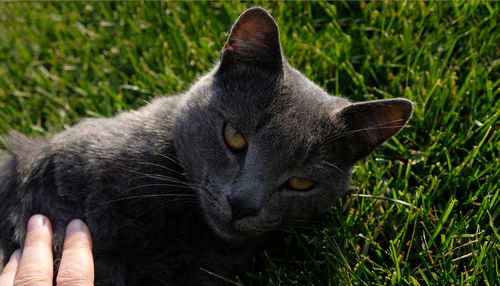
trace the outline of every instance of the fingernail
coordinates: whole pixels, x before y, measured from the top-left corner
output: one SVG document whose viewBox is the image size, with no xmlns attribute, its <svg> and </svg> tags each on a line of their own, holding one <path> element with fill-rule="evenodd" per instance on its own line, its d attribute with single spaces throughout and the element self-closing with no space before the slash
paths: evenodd
<svg viewBox="0 0 500 286">
<path fill-rule="evenodd" d="M 31 217 L 28 222 L 27 229 L 28 232 L 32 231 L 42 226 L 44 226 L 48 225 L 48 220 L 45 216 L 38 214 Z"/>
<path fill-rule="evenodd" d="M 21 258 L 21 251 L 22 250 L 18 249 L 14 251 L 10 257 L 9 261 L 18 260 Z"/>
<path fill-rule="evenodd" d="M 66 231 L 66 235 L 68 236 L 76 232 L 83 230 L 83 228 L 84 226 L 82 221 L 78 219 L 73 219 L 68 225 Z"/>
</svg>

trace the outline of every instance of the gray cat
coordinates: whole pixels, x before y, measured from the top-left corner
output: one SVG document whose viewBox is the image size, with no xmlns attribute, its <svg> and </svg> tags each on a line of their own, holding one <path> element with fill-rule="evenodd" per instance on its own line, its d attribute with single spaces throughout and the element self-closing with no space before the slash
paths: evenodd
<svg viewBox="0 0 500 286">
<path fill-rule="evenodd" d="M 59 255 L 66 225 L 72 218 L 82 218 L 88 225 L 92 234 L 96 267 L 96 285 L 218 285 L 224 282 L 207 272 L 230 277 L 256 253 L 268 234 L 288 220 L 305 219 L 328 210 L 332 203 L 348 190 L 351 168 L 355 162 L 365 157 L 376 147 L 400 131 L 411 117 L 413 107 L 410 101 L 403 99 L 380 100 L 357 103 L 329 95 L 288 64 L 282 55 L 277 24 L 264 9 L 254 8 L 246 11 L 238 18 L 222 51 L 220 62 L 184 94 L 161 98 L 136 111 L 126 112 L 113 118 L 87 119 L 68 130 L 46 139 L 29 139 L 19 134 L 10 135 L 10 152 L 4 155 L 0 170 L 0 270 L 14 249 L 22 246 L 27 220 L 32 214 L 42 213 L 51 219 L 55 233 L 54 250 Z"/>
</svg>

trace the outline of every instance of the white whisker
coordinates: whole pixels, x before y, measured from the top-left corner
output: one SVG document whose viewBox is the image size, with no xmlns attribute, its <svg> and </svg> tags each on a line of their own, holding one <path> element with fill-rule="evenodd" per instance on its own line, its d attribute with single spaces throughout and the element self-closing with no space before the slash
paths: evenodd
<svg viewBox="0 0 500 286">
<path fill-rule="evenodd" d="M 171 187 L 188 189 L 192 190 L 193 188 L 189 186 L 172 184 L 147 184 L 143 185 L 137 186 L 127 189 L 120 193 L 122 194 L 128 192 L 132 190 L 138 189 L 146 187 L 163 187 L 161 186 L 167 187 Z"/>
<path fill-rule="evenodd" d="M 195 184 L 191 184 L 187 182 L 177 179 L 176 178 L 160 174 L 149 174 L 129 169 L 124 169 L 130 172 L 138 174 L 143 176 L 137 177 L 133 177 L 128 181 L 140 178 L 150 178 L 162 181 L 169 182 L 177 183 L 192 187 L 196 187 L 196 185 Z"/>
<path fill-rule="evenodd" d="M 404 125 L 395 125 L 387 126 L 387 125 L 398 122 L 405 121 L 402 119 L 399 119 L 395 120 L 389 121 L 370 127 L 364 128 L 346 131 L 335 135 L 328 140 L 327 139 L 326 143 L 330 143 L 335 141 L 346 136 L 347 136 L 361 132 L 365 131 L 376 130 L 388 129 L 399 128 L 404 127 Z"/>
<path fill-rule="evenodd" d="M 173 158 L 163 154 L 159 153 L 156 155 L 159 155 L 164 158 L 176 164 L 180 167 L 185 170 L 186 168 L 179 162 Z"/>
<path fill-rule="evenodd" d="M 137 199 L 155 198 L 162 197 L 173 197 L 177 198 L 171 201 L 183 200 L 180 199 L 198 199 L 198 197 L 194 195 L 180 194 L 152 194 L 150 195 L 141 195 L 125 197 L 98 203 L 95 205 L 101 205 L 113 203 L 121 201 Z M 197 200 L 193 200 L 193 202 L 197 202 Z"/>
<path fill-rule="evenodd" d="M 341 168 L 336 165 L 335 164 L 324 161 L 319 162 L 322 164 L 324 164 L 330 166 L 334 168 L 340 172 L 346 177 L 349 178 L 349 175 L 342 170 Z"/>
<path fill-rule="evenodd" d="M 169 171 L 171 172 L 179 175 L 185 177 L 186 175 L 185 173 L 181 173 L 171 168 L 158 164 L 150 162 L 147 162 L 139 161 L 134 163 L 141 164 L 155 166 Z"/>
</svg>

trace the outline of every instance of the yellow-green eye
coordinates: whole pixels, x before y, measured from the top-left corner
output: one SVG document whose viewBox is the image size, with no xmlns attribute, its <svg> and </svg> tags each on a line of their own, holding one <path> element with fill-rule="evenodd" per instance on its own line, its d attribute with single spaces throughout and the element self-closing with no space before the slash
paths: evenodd
<svg viewBox="0 0 500 286">
<path fill-rule="evenodd" d="M 246 146 L 247 144 L 245 139 L 244 138 L 231 124 L 227 123 L 224 128 L 224 137 L 225 141 L 230 148 L 234 150 L 239 151 L 243 150 Z"/>
<path fill-rule="evenodd" d="M 303 191 L 310 189 L 313 185 L 312 182 L 307 180 L 296 177 L 290 177 L 287 182 L 290 187 L 296 190 Z"/>
</svg>

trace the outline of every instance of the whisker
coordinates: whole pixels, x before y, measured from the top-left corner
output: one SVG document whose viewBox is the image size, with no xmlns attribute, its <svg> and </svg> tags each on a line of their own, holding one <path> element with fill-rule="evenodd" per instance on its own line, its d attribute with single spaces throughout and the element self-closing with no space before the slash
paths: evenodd
<svg viewBox="0 0 500 286">
<path fill-rule="evenodd" d="M 143 178 L 150 178 L 165 182 L 169 182 L 181 184 L 186 186 L 195 187 L 195 185 L 191 184 L 178 180 L 176 180 L 170 177 L 163 178 L 163 176 L 162 175 L 150 174 L 145 174 L 142 176 L 134 177 L 129 179 L 129 181 L 130 181 Z"/>
<path fill-rule="evenodd" d="M 189 186 L 172 184 L 146 184 L 144 185 L 137 186 L 130 188 L 129 188 L 121 192 L 120 194 L 123 194 L 132 190 L 138 189 L 146 187 L 162 187 L 160 186 L 169 187 L 183 188 L 186 189 L 193 190 L 193 188 Z"/>
<path fill-rule="evenodd" d="M 365 131 L 375 130 L 388 129 L 403 127 L 405 126 L 403 125 L 396 125 L 386 126 L 389 124 L 404 121 L 403 119 L 399 119 L 395 120 L 389 121 L 370 127 L 364 128 L 359 129 L 351 130 L 337 134 L 328 140 L 327 139 L 326 143 L 330 143 L 335 141 L 346 136 Z"/>
<path fill-rule="evenodd" d="M 348 178 L 350 176 L 345 172 L 341 169 L 341 168 L 336 165 L 335 164 L 324 161 L 321 161 L 320 163 L 330 166 L 334 168 L 340 172 L 346 177 Z"/>
<path fill-rule="evenodd" d="M 400 125 L 398 126 L 380 127 L 375 127 L 363 128 L 349 131 L 338 134 L 335 136 L 329 139 L 327 142 L 328 143 L 334 142 L 334 141 L 350 135 L 365 131 L 375 130 L 390 129 L 397 127 L 404 127 L 404 125 Z"/>
<path fill-rule="evenodd" d="M 125 197 L 107 201 L 94 204 L 97 205 L 103 205 L 117 202 L 122 201 L 136 199 L 154 198 L 161 197 L 176 197 L 180 199 L 191 199 L 195 198 L 197 199 L 198 197 L 194 195 L 182 194 L 152 194 L 150 195 L 141 195 Z M 176 199 L 172 200 L 175 201 Z M 195 201 L 194 199 L 193 202 Z"/>
<path fill-rule="evenodd" d="M 176 164 L 180 167 L 185 170 L 186 168 L 179 162 L 173 158 L 169 156 L 159 153 L 156 154 L 159 155 L 164 158 Z"/>
<path fill-rule="evenodd" d="M 144 178 L 146 177 L 168 182 L 173 182 L 182 184 L 188 186 L 196 187 L 196 185 L 195 184 L 191 184 L 181 180 L 177 179 L 176 178 L 160 174 L 149 174 L 133 170 L 129 169 L 124 169 L 130 172 L 142 175 L 141 177 L 136 177 L 129 179 L 129 181 L 132 180 L 140 178 Z"/>
<path fill-rule="evenodd" d="M 186 175 L 185 173 L 181 173 L 171 168 L 158 164 L 150 162 L 138 161 L 134 163 L 148 165 L 159 167 L 161 168 L 169 171 L 182 176 L 185 177 L 186 177 Z"/>
</svg>

